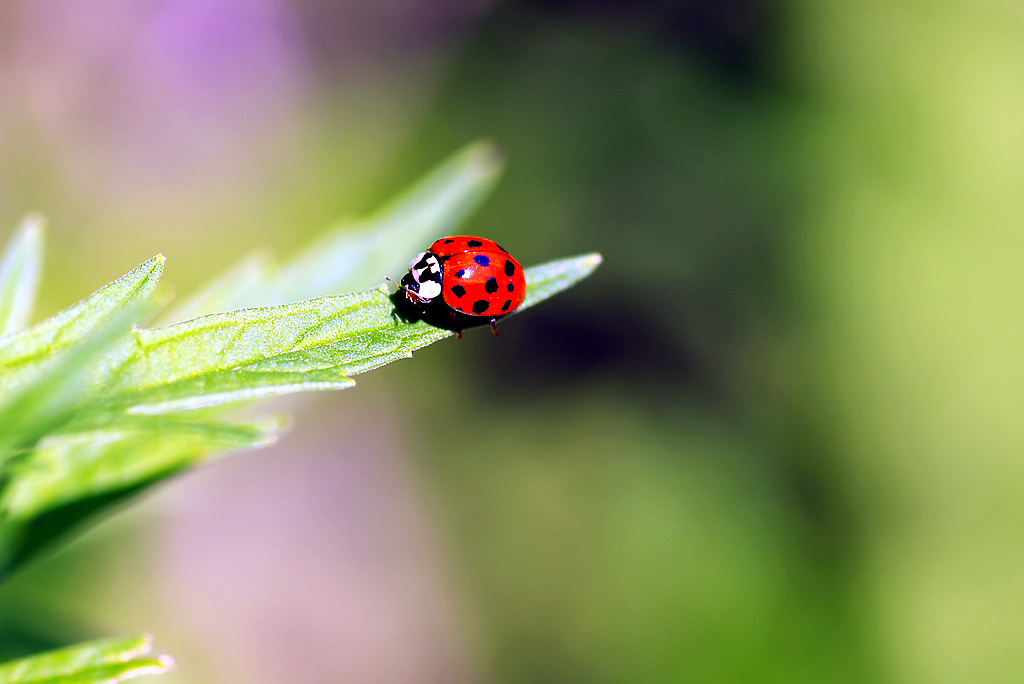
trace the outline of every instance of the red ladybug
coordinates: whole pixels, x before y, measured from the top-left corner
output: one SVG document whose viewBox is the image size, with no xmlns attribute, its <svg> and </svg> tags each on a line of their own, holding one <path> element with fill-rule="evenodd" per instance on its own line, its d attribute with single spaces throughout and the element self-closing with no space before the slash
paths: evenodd
<svg viewBox="0 0 1024 684">
<path fill-rule="evenodd" d="M 400 315 L 409 321 L 423 320 L 429 324 L 455 331 L 460 338 L 463 329 L 490 323 L 493 334 L 497 334 L 497 320 L 515 311 L 523 302 L 526 292 L 526 283 L 522 267 L 508 252 L 491 240 L 469 236 L 454 236 L 439 239 L 412 260 L 409 271 L 399 283 L 400 289 L 392 298 Z"/>
</svg>

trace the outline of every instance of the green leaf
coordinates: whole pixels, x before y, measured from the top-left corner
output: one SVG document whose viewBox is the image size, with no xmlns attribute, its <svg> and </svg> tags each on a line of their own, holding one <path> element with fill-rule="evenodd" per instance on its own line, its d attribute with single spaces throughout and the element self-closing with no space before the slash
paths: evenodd
<svg viewBox="0 0 1024 684">
<path fill-rule="evenodd" d="M 0 466 L 4 466 L 17 450 L 30 447 L 47 434 L 70 420 L 100 388 L 97 378 L 102 378 L 131 354 L 126 335 L 138 319 L 141 309 L 138 304 L 133 304 L 113 315 L 92 331 L 91 335 L 74 344 L 32 364 L 8 371 L 8 375 L 0 379 L 0 401 L 0 427 Z"/>
<path fill-rule="evenodd" d="M 303 389 L 297 374 L 311 373 L 311 383 L 337 383 L 338 388 L 350 386 L 344 376 L 364 371 L 410 355 L 412 350 L 447 336 L 449 332 L 423 325 L 406 325 L 393 316 L 393 306 L 384 288 L 303 301 L 272 307 L 262 307 L 206 316 L 164 328 L 138 331 L 137 354 L 122 366 L 113 401 L 127 408 L 145 412 L 153 411 L 153 400 L 183 404 L 188 408 L 249 398 L 251 392 L 286 391 L 290 388 Z"/>
<path fill-rule="evenodd" d="M 211 315 L 163 328 L 138 331 L 134 356 L 121 366 L 119 377 L 104 410 L 120 409 L 132 413 L 155 413 L 197 408 L 270 395 L 321 389 L 344 389 L 354 384 L 347 376 L 367 371 L 398 359 L 411 357 L 413 351 L 453 333 L 421 323 L 407 324 L 398 320 L 385 288 L 379 288 L 356 293 L 308 300 L 274 307 L 263 307 Z M 556 261 L 526 269 L 527 297 L 522 308 L 533 306 L 592 273 L 601 260 L 597 253 Z"/>
<path fill-rule="evenodd" d="M 283 301 L 292 301 L 338 292 L 347 292 L 371 287 L 381 281 L 382 276 L 407 269 L 409 259 L 438 237 L 450 233 L 490 194 L 502 171 L 503 163 L 500 153 L 491 142 L 476 142 L 456 153 L 390 204 L 366 220 L 334 229 L 295 258 L 282 269 L 279 294 Z"/>
<path fill-rule="evenodd" d="M 57 433 L 42 440 L 36 448 L 9 467 L 9 481 L 0 498 L 0 576 L 10 572 L 51 541 L 99 511 L 214 454 L 230 450 L 259 447 L 273 442 L 282 426 L 281 418 L 269 418 L 242 424 L 160 416 L 107 416 L 95 420 L 81 419 L 67 427 L 68 432 Z"/>
<path fill-rule="evenodd" d="M 121 681 L 145 674 L 163 673 L 173 668 L 173 662 L 168 656 L 151 656 L 150 638 L 143 636 L 103 640 L 85 643 L 5 663 L 0 665 L 0 684 L 97 684 Z"/>
<path fill-rule="evenodd" d="M 80 425 L 68 433 L 59 433 L 42 440 L 30 458 L 19 462 L 13 469 L 11 486 L 4 490 L 0 503 L 0 508 L 7 520 L 23 519 L 68 502 L 133 485 L 158 473 L 176 471 L 193 460 L 182 456 L 187 453 L 198 455 L 218 451 L 262 446 L 274 442 L 279 420 L 265 420 L 252 424 L 237 424 L 156 416 L 127 416 L 108 420 L 109 425 L 85 429 Z"/>
<path fill-rule="evenodd" d="M 80 342 L 109 321 L 110 317 L 127 307 L 144 303 L 151 295 L 163 271 L 165 259 L 162 255 L 157 255 L 137 267 L 124 276 L 100 289 L 89 297 L 34 326 L 22 332 L 0 338 L 0 392 L 9 391 L 17 370 L 31 363 Z"/>
<path fill-rule="evenodd" d="M 602 262 L 602 256 L 597 252 L 553 261 L 526 269 L 527 293 L 524 301 L 517 313 L 529 308 L 570 287 L 590 275 Z"/>
<path fill-rule="evenodd" d="M 354 381 L 343 376 L 335 369 L 308 368 L 304 370 L 289 370 L 269 359 L 266 369 L 239 367 L 206 372 L 202 375 L 185 378 L 166 384 L 113 396 L 108 405 L 119 406 L 130 414 L 157 414 L 218 406 L 224 404 L 299 392 L 337 390 L 346 389 L 354 385 Z"/>
<path fill-rule="evenodd" d="M 434 239 L 453 230 L 490 194 L 504 166 L 499 153 L 492 143 L 478 142 L 466 147 L 444 162 L 390 204 L 366 220 L 341 223 L 278 270 L 265 253 L 249 256 L 190 300 L 163 318 L 175 322 L 222 310 L 277 304 L 372 287 L 385 275 L 405 271 L 410 258 Z"/>
<path fill-rule="evenodd" d="M 33 214 L 25 218 L 13 237 L 0 265 L 0 336 L 19 331 L 26 325 L 32 313 L 40 275 L 44 237 L 44 222 L 41 216 Z"/>
<path fill-rule="evenodd" d="M 0 466 L 10 455 L 11 450 L 28 446 L 69 418 L 78 406 L 84 403 L 115 374 L 118 364 L 131 355 L 132 350 L 119 342 L 138 319 L 155 287 L 163 268 L 164 257 L 156 256 L 77 304 L 26 330 L 0 338 L 0 425 L 5 428 L 0 434 Z"/>
</svg>

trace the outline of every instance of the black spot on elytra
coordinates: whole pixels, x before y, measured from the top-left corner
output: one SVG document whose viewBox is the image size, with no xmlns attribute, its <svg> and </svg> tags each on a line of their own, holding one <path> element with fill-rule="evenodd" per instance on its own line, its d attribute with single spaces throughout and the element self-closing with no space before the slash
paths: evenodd
<svg viewBox="0 0 1024 684">
<path fill-rule="evenodd" d="M 464 269 L 459 269 L 454 275 L 454 277 L 460 279 L 464 278 L 466 273 Z"/>
<path fill-rule="evenodd" d="M 504 268 L 505 275 L 511 277 L 515 272 L 515 264 L 510 260 L 506 260 Z"/>
<path fill-rule="evenodd" d="M 475 255 L 474 260 L 479 266 L 484 267 L 488 267 L 490 262 L 489 258 L 484 255 Z"/>
<path fill-rule="evenodd" d="M 464 287 L 460 285 L 456 285 L 452 287 L 451 286 L 450 291 L 458 298 L 462 297 L 467 293 Z"/>
<path fill-rule="evenodd" d="M 507 288 L 508 292 L 513 292 L 515 288 L 514 289 L 514 284 L 510 282 L 509 284 L 508 282 Z"/>
<path fill-rule="evenodd" d="M 501 306 L 502 311 L 507 311 L 509 308 L 511 304 L 511 300 L 506 300 L 502 306 L 502 308 Z"/>
<path fill-rule="evenodd" d="M 484 286 L 485 291 L 489 293 L 495 293 L 498 289 L 498 283 L 496 277 L 490 277 L 486 282 Z"/>
<path fill-rule="evenodd" d="M 476 314 L 480 314 L 487 310 L 489 306 L 489 302 L 486 300 L 478 300 L 473 303 L 472 307 L 472 311 Z"/>
<path fill-rule="evenodd" d="M 450 238 L 443 241 L 443 244 L 449 244 L 455 241 L 453 240 L 455 239 Z"/>
<path fill-rule="evenodd" d="M 482 241 L 476 240 L 470 240 L 467 242 L 467 246 L 473 248 L 479 247 L 483 245 Z"/>
</svg>

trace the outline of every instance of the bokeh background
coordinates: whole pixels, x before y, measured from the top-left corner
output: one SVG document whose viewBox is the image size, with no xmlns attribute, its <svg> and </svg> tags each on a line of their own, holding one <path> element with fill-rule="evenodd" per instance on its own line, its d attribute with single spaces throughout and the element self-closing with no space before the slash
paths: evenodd
<svg viewBox="0 0 1024 684">
<path fill-rule="evenodd" d="M 50 314 L 161 251 L 169 257 L 165 281 L 184 294 L 256 247 L 287 255 L 343 216 L 365 213 L 465 143 L 486 136 L 504 148 L 508 173 L 466 231 L 499 239 L 527 264 L 598 249 L 606 263 L 585 283 L 506 324 L 496 339 L 478 331 L 363 377 L 354 390 L 295 402 L 293 431 L 277 447 L 211 464 L 108 518 L 83 538 L 24 569 L 0 594 L 3 652 L 10 654 L 95 636 L 149 632 L 179 663 L 167 682 L 550 683 L 888 682 L 896 684 L 1024 681 L 1024 7 L 1019 1 L 663 0 L 148 0 L 143 2 L 3 0 L 0 20 L 0 236 L 33 209 L 51 220 L 41 313 Z"/>
</svg>

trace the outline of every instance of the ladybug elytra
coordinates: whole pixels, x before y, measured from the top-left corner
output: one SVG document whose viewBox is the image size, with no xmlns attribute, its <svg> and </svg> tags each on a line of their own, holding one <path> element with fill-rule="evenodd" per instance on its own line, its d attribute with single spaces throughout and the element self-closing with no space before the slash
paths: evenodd
<svg viewBox="0 0 1024 684">
<path fill-rule="evenodd" d="M 497 334 L 497 320 L 515 311 L 523 302 L 526 292 L 526 283 L 522 267 L 508 252 L 491 240 L 469 236 L 453 236 L 439 239 L 412 260 L 409 270 L 399 284 L 399 290 L 392 298 L 400 315 L 411 321 L 422 320 L 432 325 L 452 330 L 460 337 L 463 329 L 490 323 L 493 334 Z"/>
</svg>

